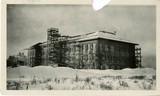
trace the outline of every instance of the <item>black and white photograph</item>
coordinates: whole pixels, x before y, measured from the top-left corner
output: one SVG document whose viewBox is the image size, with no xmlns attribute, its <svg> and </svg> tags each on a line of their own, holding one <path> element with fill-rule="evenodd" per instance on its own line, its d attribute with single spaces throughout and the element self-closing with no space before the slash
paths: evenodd
<svg viewBox="0 0 160 96">
<path fill-rule="evenodd" d="M 6 8 L 7 36 L 6 78 L 6 90 L 156 90 L 156 69 L 157 71 L 156 64 L 156 5 L 109 5 L 104 7 L 100 10 L 94 11 L 91 5 L 55 4 L 7 4 Z"/>
</svg>

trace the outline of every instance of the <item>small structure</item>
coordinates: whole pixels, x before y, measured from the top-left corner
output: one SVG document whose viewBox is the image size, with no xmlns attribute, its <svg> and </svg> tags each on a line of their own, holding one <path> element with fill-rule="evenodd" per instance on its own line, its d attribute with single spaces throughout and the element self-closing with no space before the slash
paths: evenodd
<svg viewBox="0 0 160 96">
<path fill-rule="evenodd" d="M 7 60 L 7 66 L 10 67 L 14 67 L 27 65 L 27 58 L 25 54 L 23 53 L 25 52 L 19 52 L 17 55 L 9 56 Z"/>
</svg>

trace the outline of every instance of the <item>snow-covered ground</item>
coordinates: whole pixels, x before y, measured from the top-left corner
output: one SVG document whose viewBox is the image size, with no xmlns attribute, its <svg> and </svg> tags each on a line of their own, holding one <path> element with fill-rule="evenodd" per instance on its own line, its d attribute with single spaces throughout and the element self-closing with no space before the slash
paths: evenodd
<svg viewBox="0 0 160 96">
<path fill-rule="evenodd" d="M 99 90 L 97 89 L 104 90 L 154 90 L 156 87 L 156 70 L 155 70 L 151 68 L 144 68 L 130 69 L 128 68 L 120 70 L 111 70 L 113 69 L 105 70 L 85 69 L 74 69 L 66 67 L 59 67 L 53 68 L 49 66 L 41 66 L 33 67 L 19 66 L 21 67 L 12 68 L 8 68 L 7 71 L 7 88 L 10 90 Z"/>
</svg>

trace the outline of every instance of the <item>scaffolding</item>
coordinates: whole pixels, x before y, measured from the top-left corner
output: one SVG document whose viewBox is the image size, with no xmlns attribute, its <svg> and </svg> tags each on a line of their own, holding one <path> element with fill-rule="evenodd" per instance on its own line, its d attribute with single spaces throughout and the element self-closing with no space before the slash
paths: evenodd
<svg viewBox="0 0 160 96">
<path fill-rule="evenodd" d="M 68 59 L 68 57 L 66 57 L 66 54 L 69 49 L 67 46 L 67 44 L 69 36 L 61 36 L 61 34 L 59 34 L 59 29 L 57 28 L 49 28 L 48 31 L 47 48 L 48 46 L 47 53 L 48 51 L 48 56 L 47 58 L 48 64 L 53 64 L 57 66 L 60 66 L 65 64 L 66 59 Z"/>
<path fill-rule="evenodd" d="M 136 46 L 135 49 L 135 63 L 136 67 L 141 68 L 142 66 L 141 62 L 142 63 L 141 48 L 138 46 Z"/>
</svg>

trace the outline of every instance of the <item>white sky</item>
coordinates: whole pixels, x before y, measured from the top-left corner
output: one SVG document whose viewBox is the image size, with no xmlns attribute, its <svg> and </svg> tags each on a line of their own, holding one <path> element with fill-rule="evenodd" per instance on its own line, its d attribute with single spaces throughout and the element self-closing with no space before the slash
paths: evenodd
<svg viewBox="0 0 160 96">
<path fill-rule="evenodd" d="M 117 35 L 122 38 L 130 40 L 136 42 L 141 45 L 142 51 L 143 60 L 142 62 L 144 66 L 155 67 L 156 63 L 156 11 L 156 7 L 154 6 L 107 6 L 98 11 L 93 11 L 92 6 L 86 5 L 8 5 L 7 8 L 7 56 L 12 55 L 18 54 L 18 52 L 36 43 L 46 41 L 47 37 L 47 28 L 54 27 L 59 28 L 61 34 L 68 35 L 74 35 L 103 30 L 108 31 L 117 31 Z"/>
</svg>

